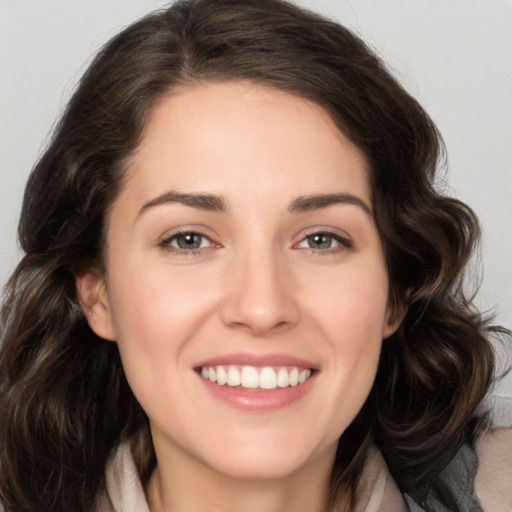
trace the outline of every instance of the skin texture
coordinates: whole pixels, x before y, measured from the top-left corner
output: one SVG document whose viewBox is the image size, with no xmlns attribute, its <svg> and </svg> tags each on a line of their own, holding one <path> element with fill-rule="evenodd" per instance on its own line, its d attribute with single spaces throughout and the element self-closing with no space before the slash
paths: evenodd
<svg viewBox="0 0 512 512">
<path fill-rule="evenodd" d="M 389 322 L 388 279 L 382 246 L 371 212 L 371 194 L 364 156 L 339 131 L 325 112 L 317 105 L 282 92 L 237 82 L 198 85 L 165 97 L 151 112 L 139 149 L 129 163 L 126 182 L 111 210 L 107 240 L 106 276 L 92 270 L 77 278 L 77 290 L 93 331 L 107 340 L 117 340 L 128 381 L 150 420 L 158 466 L 147 488 L 151 510 L 309 510 L 323 510 L 337 440 L 364 404 L 374 380 L 382 342 L 398 326 Z M 195 369 L 204 360 L 236 352 L 253 355 L 284 354 L 304 359 L 316 370 L 305 395 L 278 410 L 243 410 L 213 396 Z M 214 194 L 224 200 L 225 212 L 161 199 L 169 193 Z M 296 198 L 329 194 L 348 194 L 356 200 L 289 211 Z M 179 250 L 177 233 L 201 233 L 199 250 Z M 319 248 L 310 235 L 329 232 L 336 236 Z"/>
</svg>

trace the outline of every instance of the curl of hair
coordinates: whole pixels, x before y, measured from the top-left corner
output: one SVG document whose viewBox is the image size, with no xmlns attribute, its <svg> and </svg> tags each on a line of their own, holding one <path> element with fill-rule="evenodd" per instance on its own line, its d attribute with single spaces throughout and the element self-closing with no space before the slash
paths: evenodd
<svg viewBox="0 0 512 512">
<path fill-rule="evenodd" d="M 282 90 L 322 105 L 343 132 L 366 156 L 373 193 L 375 217 L 385 249 L 391 285 L 390 298 L 397 312 L 408 309 L 400 329 L 384 343 L 376 382 L 362 411 L 341 438 L 332 475 L 331 505 L 344 499 L 351 504 L 368 445 L 374 439 L 402 490 L 421 496 L 431 488 L 442 494 L 441 484 L 435 480 L 463 442 L 471 441 L 475 431 L 477 411 L 493 380 L 494 357 L 489 338 L 493 331 L 465 298 L 461 283 L 462 273 L 479 233 L 475 215 L 464 204 L 439 194 L 433 187 L 442 145 L 437 129 L 421 107 L 394 79 L 370 49 L 346 28 L 280 0 L 196 0 L 179 2 L 165 10 L 149 15 L 121 32 L 101 50 L 81 80 L 64 113 L 43 156 L 35 166 L 27 184 L 19 230 L 20 243 L 26 254 L 7 285 L 2 314 L 2 345 L 0 356 L 0 496 L 7 510 L 19 512 L 90 510 L 108 458 L 118 443 L 147 430 L 147 419 L 126 382 L 116 344 L 103 341 L 92 333 L 78 303 L 73 278 L 88 269 L 102 269 L 106 224 L 109 208 L 123 184 L 125 166 L 138 145 L 148 112 L 160 98 L 191 85 L 210 81 L 243 80 Z M 144 465 L 148 475 L 156 462 L 150 452 Z M 340 492 L 349 486 L 349 496 Z"/>
</svg>

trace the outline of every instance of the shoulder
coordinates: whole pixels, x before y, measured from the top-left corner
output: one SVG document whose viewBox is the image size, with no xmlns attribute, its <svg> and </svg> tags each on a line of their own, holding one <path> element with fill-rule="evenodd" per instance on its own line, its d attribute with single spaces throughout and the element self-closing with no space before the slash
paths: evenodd
<svg viewBox="0 0 512 512">
<path fill-rule="evenodd" d="M 479 499 L 484 512 L 495 512 L 512 511 L 512 428 L 500 428 L 488 432 L 479 439 L 476 444 L 476 453 L 478 464 L 478 468 L 474 483 L 475 493 Z"/>
<path fill-rule="evenodd" d="M 507 427 L 488 430 L 477 439 L 474 447 L 464 444 L 450 463 L 438 476 L 435 483 L 420 499 L 416 495 L 403 494 L 411 512 L 512 512 L 512 428 Z"/>
</svg>

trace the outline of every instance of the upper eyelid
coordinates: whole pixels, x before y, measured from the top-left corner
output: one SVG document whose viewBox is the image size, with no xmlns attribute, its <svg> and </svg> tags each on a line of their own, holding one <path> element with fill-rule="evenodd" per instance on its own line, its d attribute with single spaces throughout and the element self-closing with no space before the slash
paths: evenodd
<svg viewBox="0 0 512 512">
<path fill-rule="evenodd" d="M 301 231 L 295 238 L 296 242 L 297 243 L 307 238 L 316 234 L 323 234 L 331 236 L 336 239 L 340 239 L 348 242 L 353 243 L 353 237 L 349 233 L 344 230 L 339 229 L 331 227 L 323 226 L 315 226 Z"/>
<path fill-rule="evenodd" d="M 316 233 L 313 233 L 304 237 L 294 244 L 295 247 L 301 244 L 308 238 L 317 234 L 323 234 L 331 237 L 341 248 L 350 249 L 354 247 L 353 242 L 349 239 L 332 233 L 324 232 L 320 232 Z M 335 251 L 340 247 L 331 247 L 324 249 L 320 249 L 309 247 L 305 248 L 311 251 L 320 252 L 324 252 Z"/>
<path fill-rule="evenodd" d="M 354 244 L 353 238 L 349 233 L 344 230 L 326 226 L 317 225 L 303 230 L 295 236 L 292 242 L 292 246 L 299 244 L 307 238 L 316 234 L 323 234 L 331 236 L 341 244 L 353 246 Z M 177 237 L 189 234 L 196 234 L 207 239 L 214 245 L 223 245 L 215 234 L 211 233 L 211 230 L 203 226 L 192 226 L 183 226 L 169 230 L 157 240 L 158 245 L 169 242 Z"/>
<path fill-rule="evenodd" d="M 204 237 L 209 239 L 213 243 L 216 237 L 208 228 L 201 226 L 184 226 L 182 227 L 174 228 L 166 231 L 164 234 L 159 237 L 159 242 L 169 240 L 176 237 L 185 235 L 190 234 L 196 234 Z"/>
<path fill-rule="evenodd" d="M 177 232 L 163 238 L 160 241 L 161 245 L 165 243 L 170 245 L 172 241 L 178 239 L 179 237 L 193 234 L 203 238 L 209 241 L 212 246 L 219 244 L 214 241 L 211 236 L 206 235 L 206 234 L 194 231 L 186 231 L 182 232 Z"/>
</svg>

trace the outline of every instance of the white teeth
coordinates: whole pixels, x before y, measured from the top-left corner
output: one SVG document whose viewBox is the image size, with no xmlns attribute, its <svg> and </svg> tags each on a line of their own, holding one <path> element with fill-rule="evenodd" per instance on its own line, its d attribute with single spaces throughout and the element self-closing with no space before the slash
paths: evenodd
<svg viewBox="0 0 512 512">
<path fill-rule="evenodd" d="M 260 371 L 259 378 L 259 387 L 263 389 L 275 389 L 277 385 L 276 379 L 277 380 L 275 371 L 269 367 L 265 367 Z"/>
<path fill-rule="evenodd" d="M 311 370 L 307 369 L 303 370 L 299 373 L 299 384 L 300 384 L 306 381 L 311 375 Z"/>
<path fill-rule="evenodd" d="M 235 387 L 240 385 L 241 383 L 240 377 L 240 373 L 236 367 L 229 367 L 228 370 L 228 378 L 227 382 L 228 386 L 230 386 Z"/>
<path fill-rule="evenodd" d="M 288 387 L 289 385 L 289 376 L 288 372 L 286 368 L 282 368 L 278 371 L 277 378 L 277 386 L 282 387 L 280 388 Z"/>
<path fill-rule="evenodd" d="M 201 376 L 206 380 L 222 385 L 227 385 L 231 387 L 241 386 L 250 389 L 258 389 L 272 390 L 278 388 L 294 387 L 305 382 L 310 377 L 312 373 L 310 369 L 300 369 L 297 367 L 281 367 L 277 370 L 271 367 L 267 367 L 259 368 L 251 366 L 244 366 L 240 371 L 238 366 L 223 366 L 220 365 L 212 367 L 201 367 Z"/>
<path fill-rule="evenodd" d="M 290 377 L 289 375 L 290 381 L 290 386 L 297 386 L 298 384 L 299 373 L 298 368 L 293 368 L 290 373 Z"/>
<path fill-rule="evenodd" d="M 228 375 L 222 366 L 217 366 L 216 371 L 217 382 L 219 385 L 223 385 L 227 383 L 228 379 Z"/>
<path fill-rule="evenodd" d="M 241 374 L 241 385 L 246 388 L 254 389 L 259 387 L 259 383 L 258 372 L 255 367 L 247 366 L 243 366 Z"/>
</svg>

